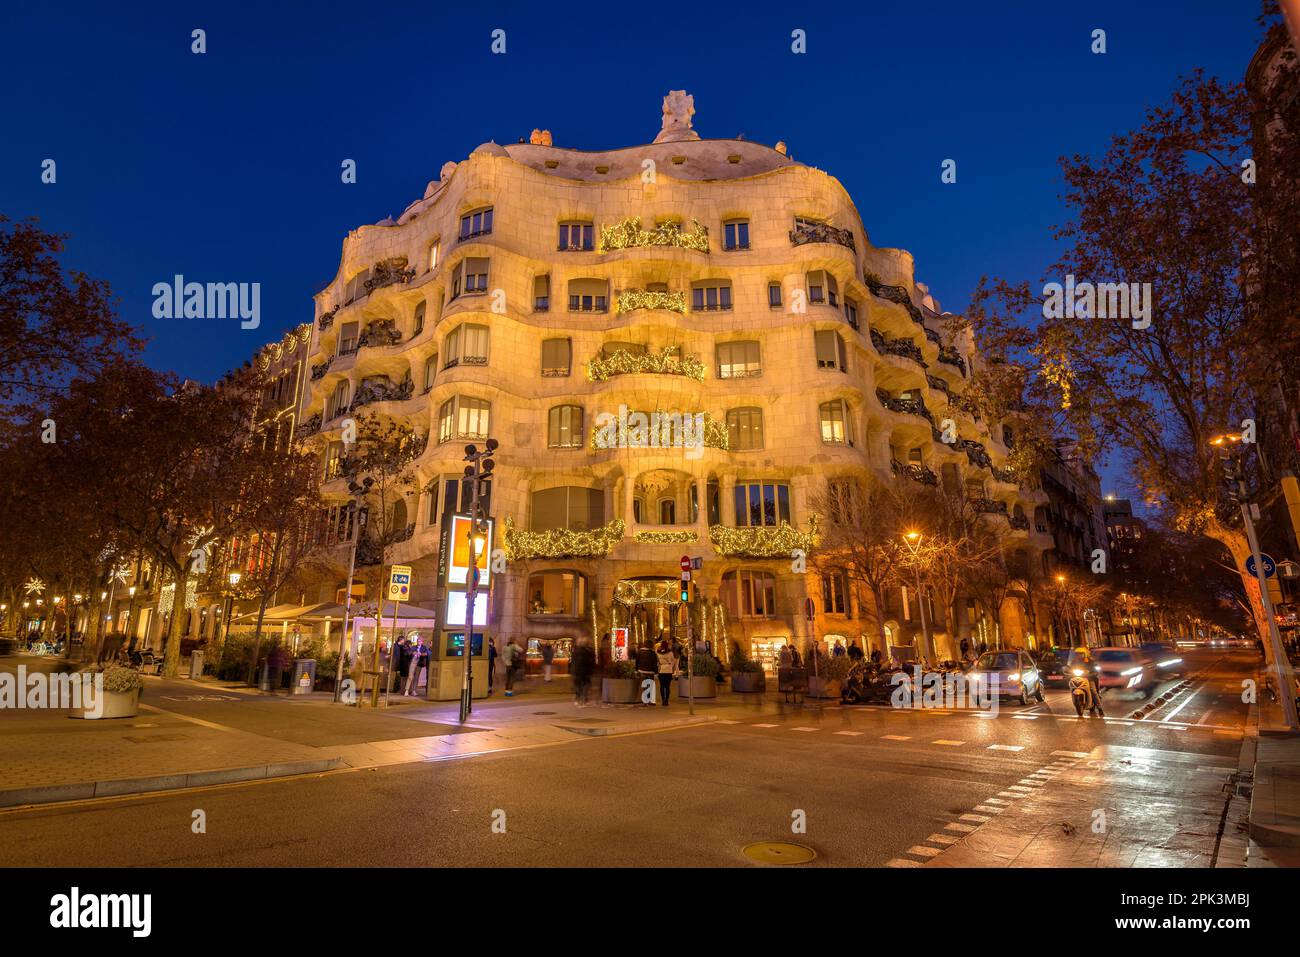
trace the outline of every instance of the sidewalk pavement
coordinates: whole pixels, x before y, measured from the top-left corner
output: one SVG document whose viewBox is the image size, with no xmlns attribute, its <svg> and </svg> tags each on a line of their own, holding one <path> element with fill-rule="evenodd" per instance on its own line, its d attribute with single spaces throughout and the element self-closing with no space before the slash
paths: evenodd
<svg viewBox="0 0 1300 957">
<path fill-rule="evenodd" d="M 80 800 L 354 768 L 459 758 L 501 751 L 572 743 L 603 735 L 650 732 L 713 722 L 723 715 L 770 713 L 786 707 L 770 697 L 732 695 L 723 688 L 718 699 L 698 701 L 696 716 L 687 715 L 686 702 L 673 699 L 670 707 L 592 704 L 578 709 L 561 683 L 528 679 L 513 698 L 476 699 L 470 722 L 459 725 L 458 704 L 392 697 L 396 707 L 375 711 L 338 705 L 327 692 L 301 696 L 271 695 L 228 682 L 147 676 L 139 714 L 128 719 L 84 720 L 57 709 L 0 711 L 0 808 Z M 16 669 L 19 659 L 0 659 L 0 669 Z"/>
</svg>

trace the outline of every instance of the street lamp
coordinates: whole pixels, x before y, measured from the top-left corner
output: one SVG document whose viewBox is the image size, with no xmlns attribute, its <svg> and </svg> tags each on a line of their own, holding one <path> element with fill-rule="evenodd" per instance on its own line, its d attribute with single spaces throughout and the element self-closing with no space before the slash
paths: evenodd
<svg viewBox="0 0 1300 957">
<path fill-rule="evenodd" d="M 228 574 L 229 587 L 225 612 L 225 623 L 221 654 L 213 663 L 215 676 L 221 665 L 221 658 L 229 638 L 229 632 L 233 615 L 233 603 L 234 591 L 242 576 L 240 572 L 236 571 Z"/>
<path fill-rule="evenodd" d="M 354 498 L 353 509 L 353 540 L 351 545 L 349 571 L 345 587 L 345 611 L 340 636 L 340 649 L 336 669 L 334 699 L 336 703 L 341 700 L 344 663 L 346 652 L 356 559 L 357 549 L 367 522 L 368 510 L 361 504 L 374 482 L 373 477 L 367 477 L 361 482 L 349 481 L 349 489 Z M 380 629 L 380 623 L 377 619 L 375 632 L 376 650 L 376 660 Z M 378 613 L 382 615 L 382 602 Z M 376 674 L 376 688 L 379 676 Z M 378 671 L 377 663 L 374 670 Z"/>
<path fill-rule="evenodd" d="M 931 660 L 936 656 L 932 645 L 931 636 L 924 603 L 920 572 L 920 546 L 923 536 L 919 531 L 910 530 L 902 536 L 911 556 L 915 575 L 917 598 L 921 621 L 925 651 Z"/>
<path fill-rule="evenodd" d="M 475 621 L 475 609 L 479 583 L 478 558 L 479 549 L 484 545 L 488 526 L 486 516 L 481 514 L 481 497 L 484 485 L 491 477 L 495 463 L 490 457 L 499 447 L 498 440 L 487 438 L 484 451 L 472 444 L 466 445 L 464 461 L 471 463 L 464 468 L 464 478 L 471 483 L 470 522 L 467 536 L 469 546 L 466 603 L 466 634 L 463 650 L 463 667 L 460 721 L 464 724 L 472 710 L 472 692 L 473 644 Z"/>
<path fill-rule="evenodd" d="M 1241 433 L 1224 433 L 1212 437 L 1208 443 L 1218 451 L 1226 475 L 1235 481 L 1235 490 L 1230 490 L 1228 495 L 1239 504 L 1244 528 L 1253 557 L 1273 660 L 1273 670 L 1276 674 L 1283 711 L 1288 728 L 1292 731 L 1300 730 L 1300 716 L 1297 712 L 1295 678 L 1282 644 L 1269 592 L 1260 548 L 1250 508 L 1244 474 L 1235 456 L 1245 452 Z"/>
</svg>

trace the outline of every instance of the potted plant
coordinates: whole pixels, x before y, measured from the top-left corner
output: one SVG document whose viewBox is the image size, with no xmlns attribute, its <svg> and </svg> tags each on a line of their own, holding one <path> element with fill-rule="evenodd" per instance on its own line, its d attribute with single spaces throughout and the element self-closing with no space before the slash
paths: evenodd
<svg viewBox="0 0 1300 957">
<path fill-rule="evenodd" d="M 677 694 L 679 698 L 712 698 L 716 696 L 716 677 L 719 671 L 719 664 L 712 656 L 695 653 L 690 667 L 692 672 L 689 682 L 686 673 L 679 674 L 677 681 Z"/>
<path fill-rule="evenodd" d="M 137 715 L 139 702 L 143 686 L 142 675 L 135 669 L 116 664 L 110 664 L 101 672 L 102 684 L 98 691 L 97 709 L 89 708 L 84 700 L 80 715 L 87 719 L 103 719 L 133 717 Z"/>
<path fill-rule="evenodd" d="M 808 696 L 820 698 L 840 698 L 843 686 L 843 681 L 847 678 L 851 665 L 848 655 L 823 657 L 818 659 L 818 674 L 814 676 L 810 669 L 808 677 L 809 687 Z"/>
<path fill-rule="evenodd" d="M 635 665 L 629 660 L 614 660 L 609 663 L 602 678 L 601 695 L 602 702 L 620 704 L 632 704 L 640 702 L 640 690 Z"/>
<path fill-rule="evenodd" d="M 731 669 L 731 690 L 735 693 L 756 693 L 765 691 L 765 675 L 760 663 L 748 657 L 741 649 L 738 643 L 733 643 L 733 648 L 730 665 Z"/>
</svg>

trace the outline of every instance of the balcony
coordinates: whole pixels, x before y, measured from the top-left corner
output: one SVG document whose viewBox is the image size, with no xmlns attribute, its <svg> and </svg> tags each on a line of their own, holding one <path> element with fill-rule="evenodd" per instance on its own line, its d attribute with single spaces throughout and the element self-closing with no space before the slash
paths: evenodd
<svg viewBox="0 0 1300 957">
<path fill-rule="evenodd" d="M 929 486 L 938 487 L 938 477 L 931 469 L 922 464 L 914 463 L 904 463 L 891 458 L 891 470 L 895 476 L 905 476 L 913 481 Z"/>
<path fill-rule="evenodd" d="M 402 337 L 392 320 L 384 320 L 371 323 L 362 334 L 358 341 L 358 348 L 380 347 L 394 345 L 400 342 Z"/>
<path fill-rule="evenodd" d="M 973 440 L 965 439 L 958 439 L 957 448 L 964 452 L 972 465 L 978 467 L 991 468 L 992 460 L 983 444 Z"/>
<path fill-rule="evenodd" d="M 1015 530 L 1028 532 L 1030 525 L 1029 519 L 1023 515 L 1013 515 L 1009 516 L 1010 527 Z"/>
<path fill-rule="evenodd" d="M 941 346 L 939 350 L 938 359 L 941 362 L 952 366 L 958 369 L 964 377 L 967 375 L 967 366 L 965 361 L 957 350 L 951 347 L 947 347 Z"/>
<path fill-rule="evenodd" d="M 368 294 L 376 290 L 393 284 L 409 282 L 415 275 L 417 271 L 413 268 L 408 268 L 406 256 L 396 256 L 377 262 L 372 269 L 370 278 L 366 280 L 365 287 Z"/>
<path fill-rule="evenodd" d="M 941 348 L 943 347 L 942 339 L 938 332 L 928 327 L 923 327 L 923 331 L 926 338 L 933 343 Z"/>
<path fill-rule="evenodd" d="M 969 500 L 970 505 L 975 512 L 982 514 L 1000 514 L 1010 519 L 1007 504 L 1004 502 L 982 497 L 974 497 Z"/>
<path fill-rule="evenodd" d="M 295 430 L 296 437 L 303 438 L 313 435 L 319 431 L 322 424 L 322 416 L 319 412 L 314 414 L 310 417 L 298 424 Z"/>
<path fill-rule="evenodd" d="M 336 315 L 340 306 L 335 306 L 334 308 L 322 314 L 318 319 L 318 326 L 321 331 L 325 331 L 332 327 Z"/>
<path fill-rule="evenodd" d="M 322 378 L 333 364 L 335 357 L 331 356 L 323 362 L 313 365 L 311 370 L 310 381 L 316 381 Z"/>
<path fill-rule="evenodd" d="M 809 521 L 807 531 L 799 531 L 796 527 L 784 522 L 776 526 L 748 527 L 731 527 L 720 525 L 710 525 L 709 530 L 710 540 L 717 554 L 753 558 L 777 558 L 788 559 L 796 549 L 807 554 L 817 545 L 819 534 L 816 518 L 812 517 Z"/>
<path fill-rule="evenodd" d="M 587 373 L 590 381 L 599 382 L 615 376 L 629 374 L 660 374 L 686 376 L 697 381 L 703 381 L 706 369 L 698 356 L 692 354 L 682 355 L 677 347 L 667 347 L 660 353 L 638 353 L 621 350 L 599 355 L 587 362 Z"/>
<path fill-rule="evenodd" d="M 351 410 L 355 411 L 365 406 L 382 401 L 401 401 L 411 398 L 414 393 L 412 380 L 408 379 L 398 385 L 376 382 L 363 382 L 359 387 L 351 405 Z"/>
<path fill-rule="evenodd" d="M 692 220 L 693 231 L 685 233 L 679 224 L 673 221 L 664 222 L 652 230 L 641 229 L 641 217 L 631 217 L 615 225 L 602 227 L 598 250 L 602 254 L 612 251 L 630 248 L 664 246 L 691 249 L 708 253 L 710 249 L 707 229 L 696 220 Z"/>
<path fill-rule="evenodd" d="M 921 311 L 912 301 L 905 287 L 885 284 L 871 272 L 864 272 L 864 281 L 874 296 L 903 306 L 913 321 L 919 324 L 923 324 L 923 317 Z"/>
<path fill-rule="evenodd" d="M 870 333 L 872 343 L 880 353 L 908 358 L 925 367 L 925 363 L 923 355 L 916 343 L 909 339 L 897 338 L 889 338 L 872 329 Z"/>
<path fill-rule="evenodd" d="M 1018 479 L 1014 470 L 990 465 L 990 470 L 995 480 L 1008 484 L 1018 484 Z"/>
<path fill-rule="evenodd" d="M 797 222 L 795 228 L 788 233 L 792 246 L 797 246 L 813 243 L 821 243 L 838 244 L 856 252 L 855 241 L 852 231 L 848 229 L 840 229 L 824 223 Z"/>
<path fill-rule="evenodd" d="M 933 422 L 933 417 L 920 398 L 901 398 L 891 397 L 885 389 L 877 388 L 876 393 L 877 399 L 883 407 L 891 411 L 919 416 Z"/>
<path fill-rule="evenodd" d="M 544 559 L 588 557 L 602 557 L 607 555 L 623 540 L 626 526 L 622 519 L 614 520 L 596 529 L 579 531 L 566 529 L 555 529 L 539 532 L 533 532 L 515 528 L 512 518 L 506 517 L 504 525 L 504 540 L 508 561 L 518 561 L 536 558 Z"/>
<path fill-rule="evenodd" d="M 685 292 L 646 291 L 639 289 L 630 289 L 618 294 L 618 310 L 620 314 L 643 309 L 664 310 L 685 314 L 687 307 Z"/>
<path fill-rule="evenodd" d="M 927 384 L 931 389 L 942 392 L 948 397 L 949 401 L 952 401 L 953 395 L 947 382 L 941 378 L 931 375 L 927 373 L 926 378 Z"/>
</svg>

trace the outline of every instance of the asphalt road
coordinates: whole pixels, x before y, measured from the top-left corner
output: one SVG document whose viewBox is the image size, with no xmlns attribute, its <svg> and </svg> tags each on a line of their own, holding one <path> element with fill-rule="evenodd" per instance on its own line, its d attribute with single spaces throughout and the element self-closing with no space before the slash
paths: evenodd
<svg viewBox="0 0 1300 957">
<path fill-rule="evenodd" d="M 819 854 L 813 866 L 881 866 L 983 801 L 1066 753 L 1084 755 L 1103 744 L 1236 759 L 1245 715 L 1240 684 L 1258 661 L 1251 651 L 1190 655 L 1192 668 L 1206 673 L 1143 721 L 1122 717 L 1142 703 L 1106 696 L 1107 720 L 1075 717 L 1066 692 L 1051 692 L 1045 705 L 1003 707 L 995 718 L 970 712 L 910 711 L 871 707 L 786 708 L 780 715 L 736 713 L 727 723 L 601 738 L 576 737 L 572 743 L 467 758 L 0 813 L 0 864 L 14 866 L 310 866 L 355 865 L 449 866 L 732 866 L 748 864 L 741 849 L 758 841 L 793 841 L 811 846 Z M 206 832 L 192 828 L 196 809 L 204 813 Z M 802 818 L 806 832 L 791 830 Z"/>
</svg>

